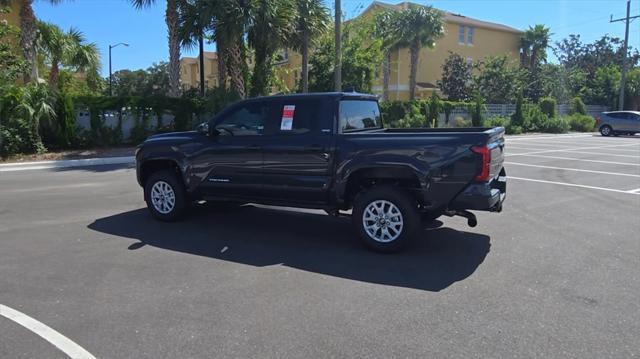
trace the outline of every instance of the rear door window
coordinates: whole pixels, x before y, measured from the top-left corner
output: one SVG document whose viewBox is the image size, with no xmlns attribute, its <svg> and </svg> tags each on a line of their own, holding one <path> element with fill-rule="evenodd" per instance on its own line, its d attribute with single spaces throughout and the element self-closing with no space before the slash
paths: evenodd
<svg viewBox="0 0 640 359">
<path fill-rule="evenodd" d="M 272 113 L 269 118 L 267 133 L 282 136 L 289 136 L 302 135 L 320 132 L 330 132 L 332 120 L 331 116 L 329 103 L 327 99 L 319 98 L 293 98 L 274 101 L 271 103 Z"/>
<path fill-rule="evenodd" d="M 626 119 L 627 117 L 626 113 L 609 113 L 608 116 L 612 118 L 619 119 Z"/>
<path fill-rule="evenodd" d="M 339 121 L 341 132 L 350 132 L 371 129 L 378 129 L 382 128 L 381 117 L 377 101 L 363 100 L 340 100 Z"/>
</svg>

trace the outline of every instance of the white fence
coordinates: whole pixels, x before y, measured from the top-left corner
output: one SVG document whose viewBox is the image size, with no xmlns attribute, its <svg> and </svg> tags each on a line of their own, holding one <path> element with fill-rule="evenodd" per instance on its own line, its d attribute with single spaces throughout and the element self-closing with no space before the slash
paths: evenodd
<svg viewBox="0 0 640 359">
<path fill-rule="evenodd" d="M 126 140 L 130 139 L 132 130 L 136 124 L 137 119 L 136 114 L 125 110 L 122 115 L 122 127 L 123 139 Z M 174 117 L 172 114 L 163 114 L 159 122 L 157 115 L 149 113 L 148 121 L 149 125 L 147 129 L 151 131 L 157 130 L 159 127 L 168 125 L 173 121 Z M 91 131 L 91 122 L 89 110 L 76 110 L 76 126 L 83 130 Z M 118 124 L 118 111 L 104 111 L 103 115 L 100 116 L 104 126 L 111 128 L 116 128 Z"/>
<path fill-rule="evenodd" d="M 500 116 L 505 117 L 510 117 L 515 111 L 515 104 L 485 104 L 485 109 L 483 112 L 483 117 L 488 118 Z M 449 119 L 449 126 L 455 126 L 455 119 L 460 117 L 466 120 L 471 120 L 471 115 L 465 108 L 457 107 L 452 110 Z M 593 117 L 609 109 L 605 106 L 593 105 L 586 105 L 587 114 Z M 570 108 L 570 104 L 560 104 L 557 108 L 557 113 L 561 116 L 568 115 Z M 445 126 L 445 116 L 442 112 L 439 117 L 439 126 Z"/>
<path fill-rule="evenodd" d="M 487 118 L 499 116 L 508 117 L 515 112 L 515 104 L 485 104 L 486 109 L 483 113 L 483 117 Z M 131 132 L 136 123 L 136 114 L 129 111 L 124 111 L 122 117 L 122 124 L 123 140 L 130 140 Z M 156 114 L 149 114 L 149 126 L 148 130 L 152 131 L 157 129 L 158 125 L 162 126 L 170 124 L 175 117 L 171 114 L 164 114 L 159 123 Z M 76 125 L 82 129 L 87 131 L 91 129 L 89 110 L 78 110 L 76 113 Z M 471 114 L 464 108 L 458 107 L 452 110 L 449 119 L 449 126 L 455 126 L 455 122 L 456 118 L 471 119 Z M 118 113 L 115 111 L 105 111 L 101 118 L 104 122 L 104 126 L 113 128 L 117 127 L 118 121 Z M 595 105 L 587 105 L 587 112 L 590 116 L 594 116 L 602 112 L 607 111 L 607 107 Z M 567 104 L 562 104 L 558 106 L 557 111 L 559 115 L 567 115 L 571 106 Z M 442 112 L 439 117 L 439 127 L 445 126 L 445 116 Z"/>
</svg>

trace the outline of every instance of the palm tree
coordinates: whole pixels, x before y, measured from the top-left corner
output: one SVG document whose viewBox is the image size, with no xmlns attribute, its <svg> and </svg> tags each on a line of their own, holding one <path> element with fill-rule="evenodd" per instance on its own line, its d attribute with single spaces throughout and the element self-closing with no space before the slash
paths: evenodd
<svg viewBox="0 0 640 359">
<path fill-rule="evenodd" d="M 533 72 L 541 62 L 546 62 L 546 48 L 548 47 L 550 36 L 551 36 L 550 29 L 542 25 L 539 24 L 532 27 L 530 26 L 528 30 L 522 35 L 520 44 L 521 50 L 521 62 L 522 66 L 527 68 Z"/>
<path fill-rule="evenodd" d="M 308 79 L 309 48 L 316 45 L 320 36 L 328 30 L 331 19 L 327 9 L 323 4 L 321 0 L 295 0 L 295 4 L 297 9 L 294 20 L 294 28 L 290 38 L 290 43 L 293 49 L 300 51 L 302 58 L 301 81 L 302 79 L 302 93 L 308 92 Z"/>
<path fill-rule="evenodd" d="M 386 10 L 376 14 L 375 19 L 375 36 L 382 41 L 382 48 L 384 52 L 383 71 L 383 100 L 389 100 L 389 88 L 391 64 L 391 53 L 398 48 L 399 39 L 398 34 L 398 12 L 389 10 Z"/>
<path fill-rule="evenodd" d="M 180 0 L 178 4 L 179 24 L 179 28 L 178 32 L 182 47 L 187 49 L 191 49 L 198 45 L 199 51 L 200 83 L 201 96 L 205 95 L 204 54 L 204 41 L 206 32 L 212 25 L 216 2 L 209 0 Z"/>
<path fill-rule="evenodd" d="M 37 22 L 38 32 L 38 48 L 44 56 L 51 66 L 49 74 L 49 84 L 51 88 L 57 89 L 60 66 L 64 66 L 73 68 L 79 71 L 85 71 L 91 68 L 91 71 L 98 70 L 100 66 L 100 57 L 99 52 L 95 43 L 86 43 L 86 40 L 81 32 L 74 28 L 64 32 L 56 25 L 43 22 Z"/>
<path fill-rule="evenodd" d="M 179 25 L 178 8 L 178 0 L 167 0 L 165 16 L 165 21 L 167 25 L 168 32 L 169 62 L 169 96 L 176 97 L 180 95 L 180 40 L 178 32 Z M 155 4 L 156 0 L 130 0 L 135 7 L 139 9 Z"/>
<path fill-rule="evenodd" d="M 415 99 L 417 70 L 420 50 L 424 47 L 433 48 L 435 45 L 435 40 L 443 35 L 443 28 L 442 17 L 440 13 L 432 8 L 420 5 L 410 4 L 408 8 L 400 12 L 397 24 L 397 29 L 399 37 L 398 46 L 408 46 L 410 50 L 410 76 L 409 80 L 410 92 L 410 99 Z"/>
<path fill-rule="evenodd" d="M 231 82 L 231 89 L 235 91 L 240 98 L 244 98 L 246 94 L 245 87 L 245 74 L 247 65 L 245 59 L 244 37 L 249 17 L 250 0 L 221 0 L 215 10 L 215 16 L 212 28 L 214 29 L 214 36 L 218 47 L 218 51 L 222 50 L 222 55 L 227 65 L 228 74 Z"/>
<path fill-rule="evenodd" d="M 37 36 L 37 20 L 33 8 L 33 0 L 21 0 L 19 13 L 20 17 L 20 27 L 21 31 L 20 42 L 24 57 L 31 67 L 31 72 L 24 75 L 24 82 L 27 83 L 33 81 L 37 81 L 39 76 L 38 72 L 36 47 L 35 44 Z M 13 0 L 0 0 L 0 5 L 4 6 L 10 4 Z M 52 4 L 58 4 L 64 0 L 45 0 Z"/>
<path fill-rule="evenodd" d="M 543 92 L 542 83 L 539 77 L 539 71 L 541 63 L 546 62 L 546 48 L 548 47 L 550 35 L 550 29 L 542 25 L 536 25 L 531 27 L 522 35 L 520 44 L 521 48 L 520 57 L 521 61 L 521 65 L 525 70 L 523 74 L 527 83 L 526 87 L 523 89 L 527 98 L 535 102 L 541 97 Z"/>
<path fill-rule="evenodd" d="M 294 12 L 293 3 L 289 0 L 252 0 L 249 15 L 250 15 L 248 27 L 248 44 L 254 51 L 255 61 L 251 81 L 251 96 L 267 95 L 269 91 L 269 83 L 271 79 L 273 70 L 273 60 L 274 54 L 284 46 L 292 30 L 292 23 Z"/>
</svg>

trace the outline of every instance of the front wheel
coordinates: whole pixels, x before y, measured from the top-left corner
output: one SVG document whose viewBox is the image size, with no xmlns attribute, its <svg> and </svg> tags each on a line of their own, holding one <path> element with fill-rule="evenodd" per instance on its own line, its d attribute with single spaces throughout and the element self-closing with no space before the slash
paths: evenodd
<svg viewBox="0 0 640 359">
<path fill-rule="evenodd" d="M 607 125 L 605 125 L 600 128 L 600 132 L 602 136 L 608 136 L 612 135 L 612 131 L 613 132 L 611 127 Z"/>
<path fill-rule="evenodd" d="M 397 251 L 408 244 L 417 234 L 420 228 L 420 217 L 416 201 L 407 193 L 393 186 L 377 186 L 364 191 L 356 197 L 352 215 L 352 223 L 366 246 L 376 251 L 389 253 Z"/>
<path fill-rule="evenodd" d="M 165 170 L 153 173 L 145 183 L 145 199 L 149 210 L 154 217 L 159 220 L 168 222 L 177 220 L 185 212 L 186 204 L 186 197 L 183 185 L 177 177 L 172 171 Z"/>
</svg>

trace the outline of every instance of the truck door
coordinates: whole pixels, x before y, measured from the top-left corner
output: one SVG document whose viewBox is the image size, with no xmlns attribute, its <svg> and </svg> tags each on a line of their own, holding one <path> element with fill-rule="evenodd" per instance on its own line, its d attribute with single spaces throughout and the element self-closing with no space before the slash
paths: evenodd
<svg viewBox="0 0 640 359">
<path fill-rule="evenodd" d="M 263 161 L 262 147 L 265 141 L 264 134 L 265 124 L 269 115 L 269 105 L 264 101 L 248 101 L 240 103 L 222 114 L 209 125 L 215 129 L 201 152 L 194 155 L 192 172 L 202 179 L 199 190 L 206 196 L 225 197 L 255 197 L 260 195 L 262 188 L 261 180 Z"/>
<path fill-rule="evenodd" d="M 286 98 L 272 102 L 276 115 L 271 117 L 266 130 L 268 139 L 263 147 L 264 159 L 263 174 L 264 196 L 274 200 L 284 199 L 304 203 L 322 203 L 327 201 L 331 175 L 333 159 L 332 137 L 333 129 L 334 106 L 331 97 L 322 97 L 305 96 Z"/>
</svg>

